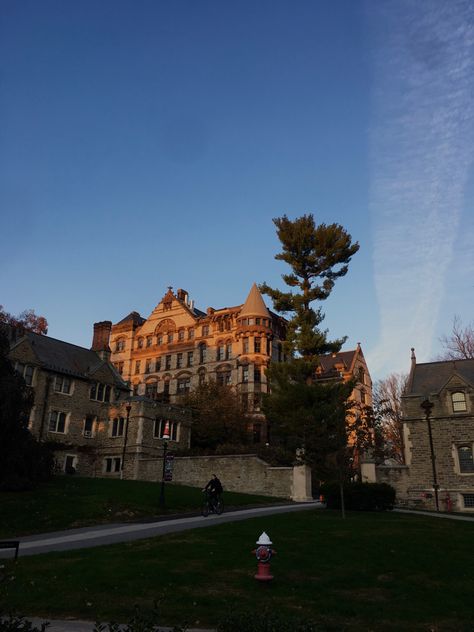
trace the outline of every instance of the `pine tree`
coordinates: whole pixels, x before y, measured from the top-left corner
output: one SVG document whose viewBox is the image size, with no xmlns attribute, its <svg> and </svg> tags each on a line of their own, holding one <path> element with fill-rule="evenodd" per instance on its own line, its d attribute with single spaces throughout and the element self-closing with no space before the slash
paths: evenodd
<svg viewBox="0 0 474 632">
<path fill-rule="evenodd" d="M 272 364 L 268 371 L 271 392 L 263 399 L 264 411 L 278 440 L 291 449 L 303 448 L 304 459 L 322 477 L 328 476 L 335 467 L 340 472 L 347 455 L 344 449 L 347 444 L 345 421 L 348 407 L 347 400 L 353 387 L 352 383 L 321 383 L 315 378 L 320 355 L 339 351 L 346 338 L 331 341 L 327 339 L 328 332 L 319 328 L 325 316 L 320 307 L 313 307 L 314 303 L 326 300 L 330 295 L 336 280 L 347 273 L 350 260 L 359 249 L 358 243 L 352 243 L 352 238 L 340 224 L 316 225 L 313 215 L 309 214 L 291 221 L 287 216 L 273 219 L 283 251 L 274 257 L 285 262 L 291 267 L 292 273 L 281 275 L 290 290 L 284 291 L 272 288 L 265 283 L 260 286 L 260 290 L 271 297 L 275 310 L 289 316 L 286 342 L 284 346 L 285 362 Z"/>
</svg>

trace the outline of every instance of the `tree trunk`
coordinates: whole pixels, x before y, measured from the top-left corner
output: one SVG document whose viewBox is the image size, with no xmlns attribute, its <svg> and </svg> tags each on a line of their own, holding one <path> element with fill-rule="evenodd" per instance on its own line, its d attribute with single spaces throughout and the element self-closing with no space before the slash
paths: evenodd
<svg viewBox="0 0 474 632">
<path fill-rule="evenodd" d="M 339 485 L 340 489 L 341 510 L 341 515 L 344 520 L 346 518 L 345 509 L 344 494 L 343 481 L 340 481 Z"/>
</svg>

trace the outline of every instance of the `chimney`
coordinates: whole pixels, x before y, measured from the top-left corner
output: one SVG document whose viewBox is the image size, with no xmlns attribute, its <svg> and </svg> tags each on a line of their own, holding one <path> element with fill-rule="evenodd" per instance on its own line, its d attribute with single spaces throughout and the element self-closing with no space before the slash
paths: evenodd
<svg viewBox="0 0 474 632">
<path fill-rule="evenodd" d="M 97 353 L 102 360 L 110 361 L 111 350 L 109 346 L 109 342 L 112 325 L 112 321 L 102 321 L 94 324 L 93 340 L 91 349 Z"/>
<path fill-rule="evenodd" d="M 183 303 L 187 304 L 188 294 L 188 292 L 183 289 L 178 289 L 177 292 L 177 296 L 178 300 L 182 301 Z"/>
</svg>

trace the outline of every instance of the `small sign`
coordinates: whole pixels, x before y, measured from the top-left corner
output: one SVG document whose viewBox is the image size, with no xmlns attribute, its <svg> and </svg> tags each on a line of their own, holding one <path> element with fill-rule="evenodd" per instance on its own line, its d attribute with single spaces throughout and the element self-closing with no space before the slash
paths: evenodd
<svg viewBox="0 0 474 632">
<path fill-rule="evenodd" d="M 165 460 L 164 481 L 169 482 L 173 480 L 173 469 L 174 455 L 172 454 L 167 454 Z"/>
</svg>

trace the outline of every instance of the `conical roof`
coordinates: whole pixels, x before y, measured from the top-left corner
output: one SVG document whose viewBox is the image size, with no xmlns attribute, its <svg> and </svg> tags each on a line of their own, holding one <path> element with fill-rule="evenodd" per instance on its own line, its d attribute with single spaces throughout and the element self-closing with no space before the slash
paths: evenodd
<svg viewBox="0 0 474 632">
<path fill-rule="evenodd" d="M 267 308 L 264 302 L 261 294 L 256 284 L 254 283 L 245 302 L 240 311 L 239 316 L 247 315 L 248 316 L 261 316 L 268 317 L 270 316 Z"/>
</svg>

